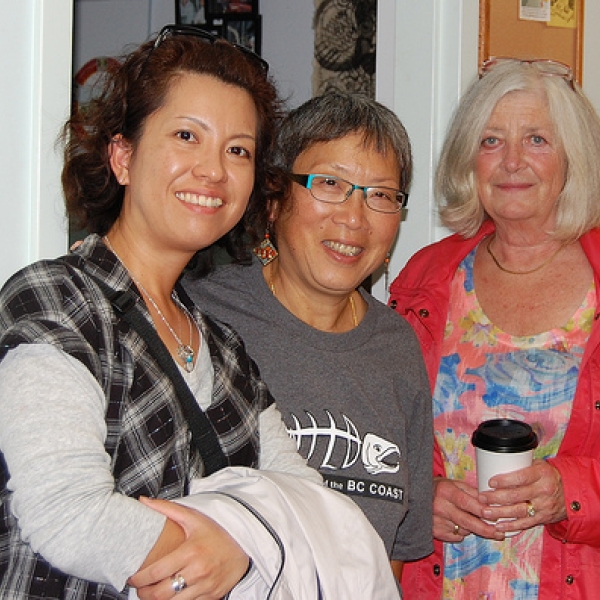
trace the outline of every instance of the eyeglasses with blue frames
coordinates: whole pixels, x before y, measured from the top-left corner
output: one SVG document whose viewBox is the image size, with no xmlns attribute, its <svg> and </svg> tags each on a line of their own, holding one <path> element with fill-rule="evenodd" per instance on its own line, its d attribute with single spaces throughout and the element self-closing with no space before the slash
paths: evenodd
<svg viewBox="0 0 600 600">
<path fill-rule="evenodd" d="M 494 67 L 500 64 L 512 62 L 517 62 L 522 64 L 534 66 L 541 75 L 548 76 L 554 76 L 559 77 L 566 81 L 571 88 L 575 90 L 574 81 L 574 76 L 572 70 L 568 65 L 561 62 L 549 59 L 534 59 L 528 60 L 504 57 L 490 57 L 482 64 L 479 70 L 479 77 L 481 78 L 491 71 Z"/>
<path fill-rule="evenodd" d="M 408 203 L 408 194 L 397 189 L 379 186 L 362 186 L 355 184 L 336 176 L 321 174 L 296 174 L 288 174 L 292 180 L 308 189 L 313 197 L 320 202 L 335 204 L 344 203 L 356 189 L 362 191 L 365 202 L 368 208 L 377 212 L 392 214 L 400 212 Z"/>
<path fill-rule="evenodd" d="M 189 25 L 177 25 L 171 24 L 163 27 L 160 31 L 156 38 L 153 46 L 145 61 L 142 71 L 150 58 L 153 52 L 169 37 L 182 35 L 195 37 L 203 40 L 209 43 L 214 43 L 218 40 L 225 41 L 245 55 L 249 59 L 253 62 L 267 75 L 269 70 L 269 63 L 264 59 L 253 51 L 246 47 L 229 41 L 219 36 L 195 26 Z"/>
</svg>

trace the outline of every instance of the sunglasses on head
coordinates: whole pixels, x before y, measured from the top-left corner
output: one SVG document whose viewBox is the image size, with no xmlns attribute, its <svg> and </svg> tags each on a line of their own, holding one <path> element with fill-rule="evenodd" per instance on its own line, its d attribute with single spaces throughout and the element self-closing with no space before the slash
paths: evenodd
<svg viewBox="0 0 600 600">
<path fill-rule="evenodd" d="M 153 53 L 167 38 L 175 36 L 189 36 L 197 38 L 210 43 L 214 43 L 218 40 L 223 40 L 244 54 L 244 56 L 256 64 L 263 71 L 265 75 L 269 73 L 269 63 L 253 51 L 242 45 L 230 42 L 219 36 L 210 32 L 194 26 L 188 25 L 177 25 L 171 24 L 163 27 L 160 31 L 156 38 L 153 46 L 146 59 L 144 66 L 148 61 Z"/>
<path fill-rule="evenodd" d="M 490 57 L 482 64 L 479 70 L 479 77 L 482 78 L 498 65 L 513 62 L 517 62 L 521 64 L 530 65 L 534 66 L 541 75 L 559 77 L 566 81 L 571 88 L 574 89 L 574 78 L 572 70 L 568 65 L 561 62 L 549 59 L 539 59 L 523 60 L 514 58 L 502 57 Z"/>
</svg>

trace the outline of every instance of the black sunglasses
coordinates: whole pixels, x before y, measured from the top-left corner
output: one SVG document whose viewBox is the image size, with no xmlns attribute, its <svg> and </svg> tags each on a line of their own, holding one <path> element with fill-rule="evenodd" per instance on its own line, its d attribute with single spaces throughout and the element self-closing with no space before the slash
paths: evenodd
<svg viewBox="0 0 600 600">
<path fill-rule="evenodd" d="M 195 37 L 214 44 L 218 39 L 226 42 L 244 54 L 244 56 L 254 62 L 267 76 L 269 69 L 269 63 L 256 53 L 245 46 L 230 42 L 219 36 L 198 27 L 187 25 L 179 25 L 171 24 L 163 27 L 156 38 L 153 46 L 145 61 L 142 71 L 153 53 L 167 37 L 182 35 Z"/>
</svg>

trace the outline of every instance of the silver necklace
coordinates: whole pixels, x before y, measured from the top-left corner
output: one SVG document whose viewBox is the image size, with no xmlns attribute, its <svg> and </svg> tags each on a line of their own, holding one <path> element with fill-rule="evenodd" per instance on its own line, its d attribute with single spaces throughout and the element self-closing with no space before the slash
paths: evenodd
<svg viewBox="0 0 600 600">
<path fill-rule="evenodd" d="M 171 298 L 182 310 L 189 326 L 190 345 L 184 343 L 174 330 L 154 300 L 140 282 L 136 279 L 116 252 L 106 235 L 103 238 L 107 246 L 122 264 L 127 271 L 131 279 L 150 302 L 163 322 L 166 326 L 178 345 L 177 350 L 177 354 L 183 363 L 183 366 L 186 372 L 191 373 L 194 368 L 194 361 L 195 353 L 191 345 L 193 341 L 192 330 L 192 320 L 187 309 L 180 301 L 175 291 L 172 292 Z"/>
</svg>

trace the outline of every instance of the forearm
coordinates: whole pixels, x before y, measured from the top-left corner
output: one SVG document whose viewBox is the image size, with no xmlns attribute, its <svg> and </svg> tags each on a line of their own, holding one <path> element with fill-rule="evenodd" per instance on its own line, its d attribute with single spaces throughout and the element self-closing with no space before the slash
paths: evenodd
<svg viewBox="0 0 600 600">
<path fill-rule="evenodd" d="M 263 470 L 270 470 L 294 474 L 311 480 L 318 483 L 322 483 L 322 478 L 316 470 L 308 466 L 304 458 L 298 453 L 295 443 L 289 435 L 281 418 L 281 414 L 274 404 L 260 413 L 259 423 L 260 441 L 260 451 L 259 468 Z"/>
<path fill-rule="evenodd" d="M 82 364 L 53 347 L 45 345 L 25 345 L 11 351 L 0 364 L 0 445 L 10 472 L 11 508 L 18 518 L 22 539 L 54 566 L 72 575 L 122 588 L 128 576 L 135 572 L 155 543 L 165 523 L 165 518 L 130 498 L 116 492 L 108 455 L 104 448 L 106 429 L 104 419 L 105 399 L 101 389 Z"/>
<path fill-rule="evenodd" d="M 138 569 L 140 571 L 176 550 L 185 540 L 185 533 L 182 527 L 174 521 L 167 519 L 165 523 L 162 531 L 156 542 Z"/>
</svg>

